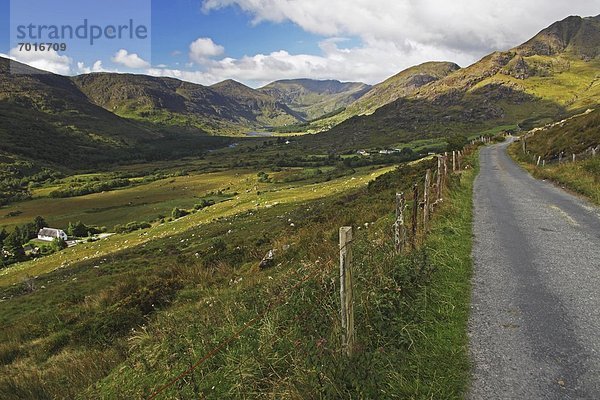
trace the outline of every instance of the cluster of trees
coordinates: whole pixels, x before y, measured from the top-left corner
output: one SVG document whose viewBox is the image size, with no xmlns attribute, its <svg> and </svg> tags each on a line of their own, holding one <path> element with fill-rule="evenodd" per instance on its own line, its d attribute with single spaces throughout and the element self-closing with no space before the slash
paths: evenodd
<svg viewBox="0 0 600 400">
<path fill-rule="evenodd" d="M 131 185 L 131 181 L 128 179 L 110 179 L 112 180 L 100 181 L 92 181 L 81 184 L 77 184 L 55 190 L 50 193 L 49 196 L 55 198 L 63 198 L 81 196 L 89 194 L 112 190 L 113 189 L 125 187 Z"/>
<path fill-rule="evenodd" d="M 23 246 L 31 240 L 37 237 L 39 230 L 46 226 L 46 222 L 43 217 L 38 216 L 31 222 L 16 227 L 10 234 L 4 228 L 0 233 L 0 247 L 2 250 L 2 262 L 3 266 L 9 265 L 18 262 L 23 261 L 26 257 Z"/>
<path fill-rule="evenodd" d="M 447 146 L 447 150 L 448 152 L 455 151 L 459 151 L 463 149 L 468 143 L 469 145 L 469 138 L 463 135 L 453 135 L 455 136 L 448 137 L 446 138 Z"/>
<path fill-rule="evenodd" d="M 123 234 L 124 233 L 128 233 L 139 230 L 144 229 L 150 228 L 151 224 L 147 222 L 138 222 L 134 221 L 129 223 L 121 225 L 116 225 L 114 228 L 115 232 Z"/>
<path fill-rule="evenodd" d="M 74 223 L 70 222 L 66 231 L 67 235 L 71 237 L 76 237 L 80 238 L 87 237 L 101 233 L 106 231 L 106 227 L 101 228 L 94 226 L 88 226 L 84 224 L 80 221 Z"/>
<path fill-rule="evenodd" d="M 171 215 L 173 219 L 177 219 L 181 218 L 190 214 L 190 212 L 186 210 L 178 208 L 174 208 L 172 211 L 172 215 Z"/>
<path fill-rule="evenodd" d="M 363 167 L 373 165 L 383 165 L 388 164 L 401 163 L 415 160 L 419 158 L 419 155 L 414 152 L 411 148 L 405 147 L 398 152 L 394 152 L 389 154 L 383 154 L 375 153 L 367 157 L 363 156 L 357 156 L 344 158 L 343 161 L 344 167 L 351 168 Z"/>
<path fill-rule="evenodd" d="M 202 199 L 199 204 L 195 204 L 194 209 L 197 210 L 201 210 L 205 208 L 209 207 L 215 204 L 215 201 L 211 199 Z"/>
<path fill-rule="evenodd" d="M 18 161 L 11 158 L 5 157 L 0 158 L 0 206 L 5 205 L 12 202 L 25 200 L 31 197 L 30 188 L 44 182 L 54 181 L 63 175 L 58 172 L 45 168 L 41 168 L 33 163 L 28 161 Z"/>
</svg>

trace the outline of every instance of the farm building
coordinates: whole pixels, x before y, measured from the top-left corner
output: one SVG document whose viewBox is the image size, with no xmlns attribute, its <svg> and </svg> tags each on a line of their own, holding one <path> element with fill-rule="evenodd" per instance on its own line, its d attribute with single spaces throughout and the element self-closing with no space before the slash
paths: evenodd
<svg viewBox="0 0 600 400">
<path fill-rule="evenodd" d="M 60 238 L 66 241 L 68 237 L 66 233 L 62 230 L 58 229 L 46 228 L 44 228 L 39 231 L 38 235 L 38 239 L 44 241 L 52 241 L 57 238 Z"/>
</svg>

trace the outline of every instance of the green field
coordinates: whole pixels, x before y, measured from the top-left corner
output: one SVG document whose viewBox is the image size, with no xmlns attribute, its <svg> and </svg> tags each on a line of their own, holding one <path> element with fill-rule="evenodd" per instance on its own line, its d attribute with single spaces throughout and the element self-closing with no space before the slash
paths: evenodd
<svg viewBox="0 0 600 400">
<path fill-rule="evenodd" d="M 205 192 L 222 189 L 230 191 L 239 190 L 239 195 L 230 201 L 226 201 L 187 217 L 155 226 L 150 230 L 111 237 L 98 242 L 83 244 L 39 260 L 19 264 L 0 271 L 0 285 L 18 282 L 27 275 L 33 276 L 50 271 L 64 265 L 69 265 L 75 260 L 101 258 L 124 249 L 163 237 L 167 237 L 218 218 L 235 215 L 246 211 L 267 208 L 286 203 L 294 204 L 329 196 L 366 185 L 370 180 L 394 168 L 392 167 L 374 169 L 366 168 L 350 177 L 345 177 L 322 184 L 313 184 L 303 185 L 298 183 L 286 185 L 258 183 L 255 173 L 241 173 L 237 176 L 231 173 L 219 173 L 198 177 L 198 184 Z M 96 208 L 100 205 L 107 208 L 109 204 L 121 205 L 113 209 L 104 211 L 108 217 L 114 213 L 118 216 L 112 220 L 116 223 L 142 220 L 140 214 L 130 213 L 129 206 L 124 201 L 134 200 L 140 201 L 139 197 L 147 193 L 139 190 L 143 187 L 137 187 L 129 191 L 123 190 L 90 196 L 106 199 L 106 203 L 92 202 L 86 198 L 63 199 L 52 199 L 59 205 L 55 208 L 47 209 L 57 212 L 53 215 L 64 215 L 58 213 L 69 213 L 71 220 L 93 221 L 83 219 L 90 207 Z M 164 196 L 163 211 L 169 213 L 174 206 L 185 207 L 186 201 L 192 206 L 203 193 L 197 188 L 192 186 L 192 179 L 183 176 L 179 181 L 166 183 L 157 182 L 150 184 L 157 189 L 153 196 Z M 38 215 L 42 209 L 19 207 L 20 210 L 27 210 L 33 215 Z M 23 203 L 30 204 L 49 203 L 50 198 Z M 150 205 L 144 205 L 145 209 L 150 209 L 150 213 L 160 213 Z M 30 220 L 29 215 L 23 219 L 22 214 L 14 218 L 25 221 Z M 72 206 L 64 206 L 63 201 L 72 201 Z M 52 221 L 53 214 L 46 212 L 48 220 Z M 80 206 L 77 213 L 71 213 L 76 205 Z M 124 214 L 118 214 L 119 209 Z M 179 189 L 171 190 L 174 186 Z M 234 179 L 238 180 L 237 186 Z"/>
<path fill-rule="evenodd" d="M 210 174 L 201 182 L 232 190 L 252 186 L 250 192 L 240 191 L 238 197 L 177 220 L 144 230 L 70 248 L 37 261 L 19 264 L 2 271 L 0 278 L 0 324 L 0 391 L 6 399 L 39 398 L 142 398 L 185 369 L 215 345 L 283 297 L 287 300 L 262 318 L 234 344 L 176 386 L 167 390 L 161 398 L 242 398 L 261 394 L 277 398 L 311 398 L 322 395 L 361 398 L 386 397 L 385 393 L 397 393 L 400 398 L 458 397 L 464 392 L 468 376 L 466 325 L 470 252 L 470 197 L 474 170 L 451 180 L 452 195 L 436 213 L 430 236 L 419 251 L 399 258 L 392 253 L 390 229 L 395 191 L 411 189 L 413 182 L 422 182 L 425 169 L 433 166 L 433 160 L 428 159 L 400 167 L 364 168 L 352 175 L 320 183 L 258 183 L 255 171 L 240 174 L 233 183 L 231 173 Z M 358 333 L 363 351 L 355 364 L 349 364 L 339 352 L 338 293 L 334 286 L 337 273 L 337 229 L 343 224 L 357 227 L 356 236 Z M 276 264 L 263 272 L 256 266 L 268 249 L 277 249 Z M 301 284 L 306 275 L 314 278 Z M 115 191 L 115 195 L 136 188 Z"/>
</svg>

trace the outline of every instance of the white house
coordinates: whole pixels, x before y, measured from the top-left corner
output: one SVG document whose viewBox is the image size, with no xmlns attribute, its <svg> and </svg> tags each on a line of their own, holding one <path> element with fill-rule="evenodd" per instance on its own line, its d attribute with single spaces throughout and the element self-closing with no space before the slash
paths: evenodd
<svg viewBox="0 0 600 400">
<path fill-rule="evenodd" d="M 52 241 L 57 238 L 60 238 L 66 241 L 68 238 L 67 234 L 62 230 L 58 229 L 46 228 L 44 228 L 39 231 L 38 235 L 38 239 L 44 241 Z"/>
</svg>

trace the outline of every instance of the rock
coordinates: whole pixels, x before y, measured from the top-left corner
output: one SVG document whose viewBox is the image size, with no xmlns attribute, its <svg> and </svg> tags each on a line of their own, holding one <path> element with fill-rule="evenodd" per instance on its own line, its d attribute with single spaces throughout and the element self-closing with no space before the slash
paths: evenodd
<svg viewBox="0 0 600 400">
<path fill-rule="evenodd" d="M 274 263 L 274 250 L 269 250 L 268 252 L 262 260 L 259 265 L 260 270 L 261 269 L 266 269 L 272 267 Z"/>
</svg>

